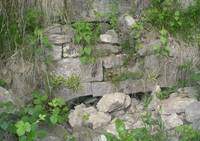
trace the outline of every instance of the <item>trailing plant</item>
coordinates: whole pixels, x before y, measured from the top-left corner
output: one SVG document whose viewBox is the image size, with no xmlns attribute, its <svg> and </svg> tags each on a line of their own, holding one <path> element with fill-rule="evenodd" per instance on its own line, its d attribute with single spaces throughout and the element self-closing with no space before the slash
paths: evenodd
<svg viewBox="0 0 200 141">
<path fill-rule="evenodd" d="M 188 125 L 183 125 L 178 127 L 177 126 L 176 131 L 180 137 L 179 136 L 180 140 L 181 141 L 200 141 L 200 135 L 199 131 L 193 129 L 192 126 Z"/>
<path fill-rule="evenodd" d="M 45 125 L 50 125 L 61 124 L 67 121 L 68 119 L 68 110 L 67 106 L 63 100 L 64 99 L 56 98 L 51 100 L 45 95 L 40 94 L 40 93 L 36 91 L 34 92 L 33 93 L 33 102 L 25 107 L 21 108 L 20 110 L 16 110 L 13 112 L 4 111 L 3 113 L 0 113 L 0 122 L 1 120 L 0 132 L 2 135 L 0 134 L 0 138 L 1 136 L 3 137 L 4 133 L 8 133 L 15 136 L 20 141 L 35 141 L 36 139 L 45 137 L 47 133 L 45 131 L 41 130 L 40 126 Z"/>
</svg>

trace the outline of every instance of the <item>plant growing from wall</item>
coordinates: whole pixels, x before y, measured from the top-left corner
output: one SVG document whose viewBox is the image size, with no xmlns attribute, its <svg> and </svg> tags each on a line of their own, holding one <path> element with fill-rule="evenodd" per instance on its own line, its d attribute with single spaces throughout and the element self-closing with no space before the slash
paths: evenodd
<svg viewBox="0 0 200 141">
<path fill-rule="evenodd" d="M 154 50 L 157 55 L 162 56 L 169 56 L 170 50 L 169 45 L 168 34 L 167 30 L 163 29 L 159 31 L 160 35 L 160 38 L 161 46 L 154 46 Z"/>
<path fill-rule="evenodd" d="M 77 22 L 72 25 L 75 31 L 74 43 L 77 44 L 81 44 L 83 46 L 80 50 L 80 60 L 82 64 L 88 64 L 93 63 L 95 62 L 95 58 L 92 53 L 92 49 L 91 45 L 95 44 L 99 35 L 99 26 L 97 24 L 91 23 L 84 21 L 81 21 Z"/>
<path fill-rule="evenodd" d="M 177 37 L 181 37 L 183 40 L 188 41 L 195 41 L 199 34 L 199 30 L 200 18 L 199 14 L 200 10 L 200 2 L 197 0 L 194 1 L 194 4 L 190 5 L 188 8 L 184 9 L 181 6 L 180 1 L 176 0 L 151 0 L 150 5 L 144 13 L 144 17 L 145 17 L 147 23 L 151 23 L 153 26 L 159 30 L 163 29 L 162 28 L 166 29 L 169 33 Z"/>
<path fill-rule="evenodd" d="M 51 74 L 50 77 L 50 84 L 53 89 L 59 88 L 62 87 L 66 87 L 74 91 L 75 92 L 76 92 L 81 89 L 82 89 L 82 86 L 80 81 L 81 81 L 79 76 L 75 74 L 70 75 L 68 78 L 64 78 L 63 76 L 54 74 Z"/>
</svg>

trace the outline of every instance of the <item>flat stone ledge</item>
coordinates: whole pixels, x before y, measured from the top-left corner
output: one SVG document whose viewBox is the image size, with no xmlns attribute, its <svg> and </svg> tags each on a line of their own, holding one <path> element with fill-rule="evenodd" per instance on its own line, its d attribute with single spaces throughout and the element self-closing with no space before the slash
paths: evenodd
<svg viewBox="0 0 200 141">
<path fill-rule="evenodd" d="M 81 63 L 79 59 L 80 58 L 68 58 L 57 62 L 54 72 L 59 75 L 61 75 L 65 77 L 66 78 L 73 74 L 80 76 L 82 82 L 88 82 L 99 81 L 103 81 L 103 72 L 102 61 L 98 61 L 94 64 L 90 64 L 86 65 L 82 64 Z"/>
<path fill-rule="evenodd" d="M 80 83 L 82 84 L 82 88 L 76 92 L 74 92 L 74 91 L 67 88 L 62 88 L 58 90 L 55 90 L 57 91 L 53 94 L 56 94 L 53 96 L 57 97 L 60 97 L 64 99 L 66 101 L 76 98 L 84 96 L 91 96 L 92 94 L 92 88 L 91 83 Z"/>
</svg>

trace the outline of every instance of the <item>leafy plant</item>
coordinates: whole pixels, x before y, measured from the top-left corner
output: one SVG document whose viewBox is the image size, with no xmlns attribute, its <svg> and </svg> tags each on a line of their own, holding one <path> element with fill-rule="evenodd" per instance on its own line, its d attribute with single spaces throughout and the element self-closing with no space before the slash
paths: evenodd
<svg viewBox="0 0 200 141">
<path fill-rule="evenodd" d="M 65 86 L 69 88 L 70 89 L 71 89 L 75 92 L 81 89 L 82 88 L 80 80 L 80 77 L 74 74 L 70 75 L 67 79 L 62 76 L 54 74 L 51 74 L 50 77 L 50 83 L 51 87 L 55 88 L 54 89 Z"/>
<path fill-rule="evenodd" d="M 130 131 L 125 128 L 125 125 L 123 121 L 119 119 L 118 118 L 115 122 L 116 129 L 118 134 L 118 137 L 110 133 L 106 133 L 105 135 L 107 139 L 107 141 L 136 141 L 133 135 Z"/>
<path fill-rule="evenodd" d="M 162 132 L 157 132 L 157 134 L 152 135 L 150 131 L 149 132 L 148 128 L 138 128 L 130 130 L 127 130 L 125 127 L 125 125 L 123 121 L 119 119 L 118 118 L 115 122 L 116 130 L 118 134 L 118 136 L 114 135 L 110 133 L 106 133 L 105 135 L 107 139 L 107 141 L 165 141 L 165 139 L 162 135 L 163 134 L 159 134 Z M 158 136 L 156 135 L 160 135 L 161 136 Z"/>
<path fill-rule="evenodd" d="M 81 48 L 80 51 L 80 60 L 82 64 L 91 64 L 95 63 L 95 57 L 92 56 L 92 48 L 88 47 L 83 47 L 85 48 Z"/>
<path fill-rule="evenodd" d="M 76 22 L 71 26 L 74 28 L 75 32 L 74 42 L 77 44 L 80 44 L 84 46 L 84 47 L 90 45 L 90 44 L 94 44 L 96 42 L 99 32 L 98 26 L 94 24 L 84 21 L 78 21 L 80 22 Z"/>
<path fill-rule="evenodd" d="M 33 93 L 33 102 L 25 107 L 10 113 L 4 112 L 5 113 L 0 113 L 0 120 L 2 124 L 0 127 L 0 134 L 3 130 L 3 134 L 8 133 L 16 136 L 19 140 L 20 141 L 35 141 L 36 139 L 45 137 L 47 133 L 39 128 L 42 125 L 49 125 L 60 124 L 68 120 L 68 109 L 63 99 L 57 98 L 50 100 L 49 100 L 47 96 L 41 94 L 37 91 L 34 92 Z M 0 136 L 1 138 L 1 133 Z"/>
<path fill-rule="evenodd" d="M 159 98 L 161 100 L 169 98 L 170 94 L 174 93 L 176 89 L 174 88 L 176 87 L 168 87 L 170 88 L 166 88 L 161 91 L 162 92 L 156 93 L 157 98 Z"/>
<path fill-rule="evenodd" d="M 6 82 L 2 79 L 0 79 L 0 86 L 5 87 L 6 86 Z"/>
<path fill-rule="evenodd" d="M 99 35 L 99 29 L 98 25 L 83 21 L 79 21 L 81 22 L 77 22 L 72 25 L 75 30 L 75 37 L 74 41 L 76 44 L 80 44 L 84 46 L 80 49 L 80 59 L 81 63 L 85 64 L 94 63 L 95 61 L 95 59 L 92 54 L 92 48 L 90 46 L 91 44 L 95 44 L 97 39 Z"/>
<path fill-rule="evenodd" d="M 181 126 L 180 126 L 176 128 L 176 132 L 178 133 L 180 137 L 180 141 L 200 141 L 200 135 L 199 131 L 193 129 L 191 126 L 187 125 L 183 125 Z"/>
<path fill-rule="evenodd" d="M 168 38 L 168 34 L 167 30 L 163 29 L 160 31 L 160 36 L 161 46 L 154 46 L 154 50 L 157 55 L 164 56 L 169 56 L 170 51 Z"/>
<path fill-rule="evenodd" d="M 198 27 L 200 22 L 199 21 L 200 17 L 198 13 L 199 11 L 200 6 L 200 2 L 197 0 L 194 1 L 194 4 L 185 9 L 181 8 L 181 5 L 179 0 L 151 0 L 149 8 L 144 12 L 144 16 L 148 24 L 149 22 L 160 31 L 163 28 L 167 30 L 167 31 L 175 36 L 176 36 L 180 37 L 186 41 L 190 40 L 194 41 L 199 33 Z"/>
</svg>

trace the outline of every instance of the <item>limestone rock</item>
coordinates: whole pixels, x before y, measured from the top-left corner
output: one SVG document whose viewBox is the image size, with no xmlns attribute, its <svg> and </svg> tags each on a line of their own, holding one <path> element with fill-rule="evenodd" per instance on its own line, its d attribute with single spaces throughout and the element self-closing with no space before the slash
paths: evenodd
<svg viewBox="0 0 200 141">
<path fill-rule="evenodd" d="M 192 103 L 186 107 L 185 113 L 186 117 L 186 120 L 189 122 L 194 122 L 195 120 L 199 120 L 200 118 L 200 102 L 194 102 Z"/>
<path fill-rule="evenodd" d="M 63 55 L 62 53 L 63 58 L 74 58 L 79 56 L 79 49 L 82 47 L 80 46 L 72 44 L 74 43 L 69 43 L 65 45 L 64 44 L 62 51 Z"/>
<path fill-rule="evenodd" d="M 196 98 L 196 97 L 198 93 L 196 88 L 194 87 L 186 87 L 178 89 L 178 91 L 179 95 L 183 95 L 187 96 L 191 98 Z"/>
<path fill-rule="evenodd" d="M 116 45 L 110 44 L 97 44 L 95 47 L 96 51 L 94 53 L 96 52 L 98 54 L 96 55 L 103 56 L 107 56 L 111 54 L 115 54 L 120 52 L 121 51 L 121 47 Z"/>
<path fill-rule="evenodd" d="M 106 114 L 102 112 L 98 112 L 91 114 L 89 117 L 89 118 L 87 122 L 90 124 L 92 124 L 93 129 L 94 129 L 107 125 L 111 120 L 111 116 L 108 114 Z"/>
<path fill-rule="evenodd" d="M 153 50 L 154 46 L 161 46 L 160 40 L 153 40 L 151 41 L 149 42 L 151 43 L 145 44 L 145 46 L 143 48 L 139 49 L 137 53 L 141 56 L 149 56 L 154 54 L 154 48 Z"/>
<path fill-rule="evenodd" d="M 124 18 L 127 26 L 129 27 L 133 27 L 133 26 L 136 22 L 134 18 L 133 20 L 133 17 L 129 15 L 126 15 Z"/>
<path fill-rule="evenodd" d="M 67 25 L 65 26 L 58 25 L 50 27 L 47 29 L 47 33 L 49 40 L 52 44 L 59 45 L 60 45 L 71 42 L 74 35 L 72 27 L 71 27 Z"/>
<path fill-rule="evenodd" d="M 116 32 L 113 30 L 109 30 L 104 34 L 100 35 L 100 41 L 104 43 L 118 44 L 119 42 L 118 36 Z"/>
<path fill-rule="evenodd" d="M 179 97 L 171 97 L 167 99 L 162 101 L 161 105 L 162 109 L 162 113 L 165 114 L 177 113 L 177 114 L 185 112 L 186 108 L 189 109 L 187 108 L 192 102 L 193 104 L 196 100 L 197 102 L 197 100 L 185 97 L 181 97 L 177 96 Z"/>
<path fill-rule="evenodd" d="M 108 69 L 109 68 L 113 68 L 118 67 L 123 65 L 124 61 L 123 60 L 125 56 L 123 55 L 117 55 L 115 56 L 111 56 L 104 58 L 103 59 L 103 64 L 104 68 Z"/>
<path fill-rule="evenodd" d="M 77 128 L 83 126 L 83 125 L 86 119 L 87 121 L 88 119 L 89 118 L 91 114 L 97 113 L 96 109 L 94 107 L 90 107 L 86 108 L 87 107 L 83 104 L 76 106 L 74 110 L 70 111 L 69 116 L 69 121 L 70 125 L 74 128 Z"/>
<path fill-rule="evenodd" d="M 103 96 L 97 104 L 97 109 L 102 112 L 111 112 L 121 110 L 126 108 L 130 106 L 131 102 L 131 100 L 129 96 L 123 93 L 111 93 L 113 94 L 108 94 Z"/>
<path fill-rule="evenodd" d="M 98 81 L 102 81 L 103 79 L 103 72 L 102 61 L 98 61 L 94 64 L 90 64 L 86 65 L 82 64 L 81 63 L 79 59 L 80 58 L 68 58 L 58 61 L 54 68 L 54 71 L 56 74 L 64 76 L 66 78 L 73 74 L 80 76 L 81 80 L 85 82 Z"/>
<path fill-rule="evenodd" d="M 54 61 L 58 61 L 62 59 L 62 46 L 58 46 L 54 45 L 52 48 L 52 50 L 48 51 L 48 54 L 52 56 L 53 60 Z"/>
<path fill-rule="evenodd" d="M 153 55 L 149 56 L 146 56 L 144 60 L 144 67 L 147 73 L 152 73 L 159 74 L 159 69 L 160 71 L 159 64 L 159 60 L 157 56 Z"/>
<path fill-rule="evenodd" d="M 5 88 L 1 87 L 0 88 L 0 102 L 10 102 L 8 101 L 12 102 L 13 101 L 9 92 L 9 90 L 8 92 Z"/>
<path fill-rule="evenodd" d="M 173 129 L 178 126 L 183 125 L 183 121 L 180 119 L 176 113 L 174 113 L 170 115 L 161 115 L 162 120 L 164 123 L 165 128 L 168 130 Z"/>
<path fill-rule="evenodd" d="M 152 93 L 151 92 L 152 99 L 148 106 L 148 110 L 151 111 L 158 111 L 160 109 L 160 105 L 161 101 L 158 99 L 156 95 L 157 95 L 157 93 L 161 92 L 161 88 L 157 85 Z"/>
<path fill-rule="evenodd" d="M 92 88 L 92 87 L 91 83 L 81 83 L 81 87 L 80 90 L 76 91 L 74 91 L 66 87 L 57 89 L 54 91 L 54 97 L 60 97 L 64 99 L 66 101 L 68 101 L 75 98 L 85 96 L 93 95 Z"/>
<path fill-rule="evenodd" d="M 92 84 L 92 92 L 93 96 L 101 96 L 115 92 L 117 92 L 117 91 L 114 86 L 111 82 L 92 82 L 91 86 Z"/>
</svg>

